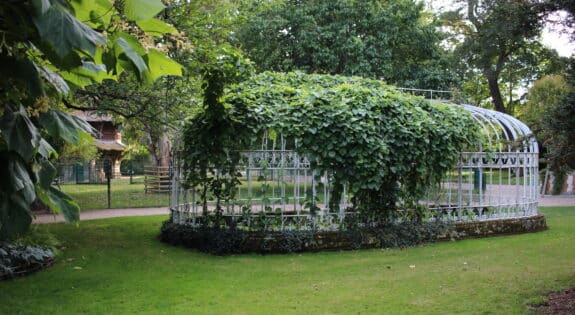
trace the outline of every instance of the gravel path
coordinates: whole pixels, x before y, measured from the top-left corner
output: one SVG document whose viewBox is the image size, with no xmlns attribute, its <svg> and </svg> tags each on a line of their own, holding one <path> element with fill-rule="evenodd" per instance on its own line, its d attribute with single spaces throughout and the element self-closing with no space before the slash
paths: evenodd
<svg viewBox="0 0 575 315">
<path fill-rule="evenodd" d="M 569 195 L 560 195 L 556 196 L 550 195 L 540 196 L 539 203 L 539 205 L 543 207 L 548 206 L 575 206 L 575 194 L 571 194 Z"/>
<path fill-rule="evenodd" d="M 81 221 L 116 217 L 139 216 L 170 214 L 168 207 L 158 207 L 156 208 L 137 208 L 115 209 L 90 210 L 82 211 L 80 215 Z M 539 205 L 543 207 L 550 206 L 575 206 L 575 195 L 565 195 L 555 196 L 547 195 L 541 197 L 539 200 Z M 64 222 L 62 215 L 43 214 L 37 214 L 33 220 L 33 223 L 43 224 L 47 223 Z"/>
</svg>

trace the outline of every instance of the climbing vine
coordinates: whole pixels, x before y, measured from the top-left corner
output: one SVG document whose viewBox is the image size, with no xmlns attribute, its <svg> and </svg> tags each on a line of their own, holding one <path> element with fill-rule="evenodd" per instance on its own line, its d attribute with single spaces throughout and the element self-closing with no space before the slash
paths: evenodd
<svg viewBox="0 0 575 315">
<path fill-rule="evenodd" d="M 188 122 L 184 128 L 183 139 L 185 144 L 183 152 L 185 169 L 190 170 L 186 175 L 187 185 L 198 188 L 203 205 L 204 215 L 208 218 L 207 205 L 207 200 L 214 196 L 216 200 L 216 208 L 214 220 L 219 222 L 222 213 L 221 202 L 232 199 L 234 195 L 236 186 L 240 184 L 238 165 L 240 158 L 240 151 L 248 147 L 253 141 L 253 137 L 259 133 L 259 129 L 262 124 L 256 115 L 252 115 L 240 105 L 234 107 L 220 101 L 223 94 L 225 85 L 244 80 L 252 74 L 252 66 L 249 60 L 243 58 L 237 51 L 223 49 L 212 54 L 208 51 L 197 56 L 203 60 L 202 69 L 203 85 L 203 107 Z"/>
<path fill-rule="evenodd" d="M 185 146 L 190 152 L 184 156 L 187 166 L 189 183 L 194 186 L 203 185 L 217 177 L 237 172 L 240 150 L 250 148 L 264 131 L 272 131 L 295 140 L 298 144 L 297 151 L 307 156 L 314 168 L 329 175 L 333 182 L 330 206 L 337 207 L 345 184 L 352 197 L 353 210 L 358 210 L 367 221 L 387 221 L 394 217 L 398 205 L 414 208 L 428 186 L 439 181 L 442 175 L 451 168 L 465 147 L 476 143 L 478 131 L 470 115 L 458 106 L 433 102 L 403 94 L 379 81 L 353 77 L 268 72 L 260 74 L 227 89 L 215 107 L 206 107 L 204 111 L 190 120 L 186 128 Z M 229 187 L 239 184 L 233 181 Z"/>
</svg>

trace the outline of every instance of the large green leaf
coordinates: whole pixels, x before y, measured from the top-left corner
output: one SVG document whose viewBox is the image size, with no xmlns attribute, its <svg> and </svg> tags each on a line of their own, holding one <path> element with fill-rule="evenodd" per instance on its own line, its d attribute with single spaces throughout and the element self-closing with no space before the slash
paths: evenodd
<svg viewBox="0 0 575 315">
<path fill-rule="evenodd" d="M 146 20 L 150 19 L 154 17 L 162 11 L 165 7 L 161 1 L 162 0 L 125 0 L 125 14 L 128 19 L 133 21 Z"/>
<path fill-rule="evenodd" d="M 38 145 L 37 149 L 38 153 L 39 154 L 44 158 L 48 159 L 52 157 L 53 156 L 57 157 L 58 155 L 55 149 L 43 138 L 41 138 Z"/>
<path fill-rule="evenodd" d="M 0 192 L 0 240 L 4 240 L 14 238 L 14 237 L 27 231 L 32 221 L 32 217 L 29 210 L 29 206 L 22 202 L 22 199 L 15 195 L 8 196 Z"/>
<path fill-rule="evenodd" d="M 7 238 L 26 231 L 31 221 L 29 206 L 36 198 L 34 187 L 31 177 L 24 160 L 14 152 L 0 151 L 0 178 L 3 178 L 0 182 L 0 240 Z"/>
<path fill-rule="evenodd" d="M 49 8 L 51 5 L 50 1 L 48 0 L 32 0 L 32 4 L 35 10 L 37 15 L 41 15 L 45 13 Z"/>
<path fill-rule="evenodd" d="M 114 13 L 113 8 L 113 3 L 109 0 L 72 0 L 71 5 L 74 10 L 76 18 L 80 21 L 90 26 L 95 27 L 105 26 L 109 24 L 112 17 Z"/>
<path fill-rule="evenodd" d="M 69 196 L 52 186 L 47 189 L 42 189 L 41 187 L 37 187 L 38 196 L 43 203 L 47 205 L 50 209 L 56 213 L 61 213 L 64 217 L 67 222 L 75 222 L 79 221 L 79 216 L 80 208 L 78 204 Z"/>
<path fill-rule="evenodd" d="M 38 183 L 42 189 L 49 189 L 57 174 L 57 171 L 54 165 L 47 159 L 43 159 L 37 167 L 38 171 L 36 172 L 36 176 L 38 179 Z"/>
<path fill-rule="evenodd" d="M 49 43 L 59 57 L 64 58 L 76 49 L 84 51 L 94 55 L 98 45 L 105 45 L 106 41 L 103 36 L 78 20 L 63 8 L 59 6 L 51 6 L 44 14 L 33 19 L 42 41 Z"/>
<path fill-rule="evenodd" d="M 0 131 L 8 149 L 16 152 L 26 161 L 31 160 L 35 153 L 41 138 L 39 131 L 29 118 L 25 110 L 22 106 L 19 111 L 5 113 L 4 115 L 0 120 Z"/>
<path fill-rule="evenodd" d="M 81 137 L 81 133 L 89 133 L 92 131 L 92 127 L 88 123 L 81 119 L 64 112 L 56 110 L 49 110 L 49 111 L 40 115 L 39 119 L 41 124 L 48 132 L 53 137 L 62 139 L 68 143 L 77 144 Z"/>
<path fill-rule="evenodd" d="M 34 184 L 26 167 L 22 160 L 12 155 L 8 160 L 6 172 L 8 177 L 4 179 L 9 183 L 8 191 L 11 191 L 13 195 L 19 195 L 22 200 L 29 205 L 36 199 Z"/>
<path fill-rule="evenodd" d="M 163 76 L 169 75 L 180 76 L 182 75 L 182 66 L 178 63 L 164 54 L 154 49 L 150 49 L 148 53 L 144 58 L 146 59 L 148 66 L 149 71 L 146 75 L 146 81 L 152 82 Z"/>
<path fill-rule="evenodd" d="M 134 65 L 138 72 L 140 76 L 144 73 L 148 71 L 148 67 L 142 56 L 145 52 L 145 51 L 136 38 L 128 34 L 122 33 L 116 42 L 116 53 L 118 58 L 124 56 Z M 122 69 L 117 69 L 117 72 L 120 73 Z"/>
<path fill-rule="evenodd" d="M 114 77 L 107 72 L 105 66 L 101 64 L 96 64 L 92 62 L 82 62 L 82 66 L 71 69 L 68 71 L 62 71 L 61 74 L 62 78 L 73 86 L 77 88 L 83 88 L 96 82 L 99 83 L 106 79 L 113 79 Z"/>
<path fill-rule="evenodd" d="M 136 21 L 136 23 L 146 34 L 157 37 L 161 37 L 164 34 L 173 34 L 177 33 L 177 29 L 161 20 L 154 18 L 150 19 Z"/>
<path fill-rule="evenodd" d="M 70 93 L 70 88 L 66 82 L 62 77 L 45 66 L 37 66 L 38 73 L 57 90 L 60 95 L 66 95 Z"/>
</svg>

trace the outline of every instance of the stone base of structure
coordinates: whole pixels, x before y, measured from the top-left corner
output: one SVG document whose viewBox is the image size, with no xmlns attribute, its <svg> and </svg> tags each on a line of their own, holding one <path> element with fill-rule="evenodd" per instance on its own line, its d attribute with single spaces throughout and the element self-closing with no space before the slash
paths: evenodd
<svg viewBox="0 0 575 315">
<path fill-rule="evenodd" d="M 439 223 L 422 223 L 416 224 L 408 222 L 375 227 L 363 227 L 350 230 L 332 231 L 297 230 L 287 231 L 247 231 L 236 229 L 195 227 L 185 224 L 176 224 L 166 220 L 161 231 L 161 237 L 162 241 L 176 245 L 180 245 L 219 255 L 247 253 L 279 253 L 376 248 L 405 247 L 430 242 L 526 233 L 547 230 L 546 219 L 542 214 L 535 216 L 474 222 Z"/>
</svg>

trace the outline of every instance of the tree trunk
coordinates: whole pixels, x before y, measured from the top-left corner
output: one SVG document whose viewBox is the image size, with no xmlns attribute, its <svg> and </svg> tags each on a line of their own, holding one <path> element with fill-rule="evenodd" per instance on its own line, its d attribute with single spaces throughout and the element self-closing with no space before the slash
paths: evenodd
<svg viewBox="0 0 575 315">
<path fill-rule="evenodd" d="M 150 142 L 148 148 L 154 160 L 156 167 L 168 167 L 170 162 L 171 156 L 171 151 L 172 145 L 167 133 L 163 133 L 163 134 L 157 137 L 150 136 Z"/>
<path fill-rule="evenodd" d="M 172 145 L 167 133 L 164 133 L 159 139 L 159 162 L 158 166 L 163 167 L 167 167 L 170 165 L 171 153 Z"/>
<path fill-rule="evenodd" d="M 495 110 L 504 113 L 506 113 L 505 107 L 503 101 L 498 83 L 498 73 L 491 71 L 484 71 L 484 73 L 488 82 L 489 89 L 491 98 L 492 98 Z"/>
<path fill-rule="evenodd" d="M 155 137 L 150 134 L 148 134 L 148 150 L 152 156 L 155 166 L 159 166 L 160 161 L 158 151 L 159 153 L 158 146 L 158 142 L 159 142 L 156 137 Z"/>
</svg>

